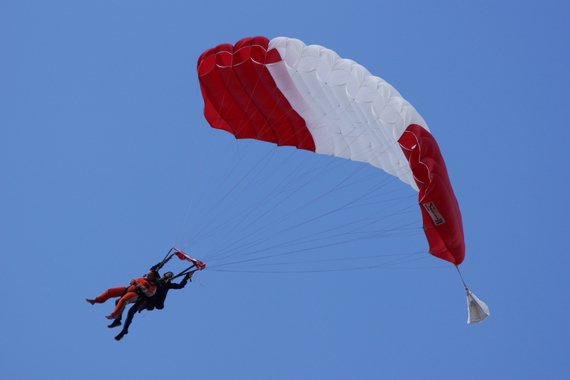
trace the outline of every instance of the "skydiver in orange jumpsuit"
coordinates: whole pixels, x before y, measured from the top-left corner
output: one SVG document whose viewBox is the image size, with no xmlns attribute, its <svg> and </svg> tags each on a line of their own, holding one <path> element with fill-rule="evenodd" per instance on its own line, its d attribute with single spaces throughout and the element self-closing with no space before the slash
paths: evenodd
<svg viewBox="0 0 570 380">
<path fill-rule="evenodd" d="M 86 299 L 87 302 L 93 305 L 96 303 L 103 303 L 109 299 L 120 297 L 112 313 L 105 318 L 110 319 L 115 319 L 120 318 L 124 309 L 127 304 L 134 303 L 138 300 L 140 296 L 151 297 L 156 293 L 156 280 L 158 277 L 158 272 L 153 268 L 143 277 L 131 280 L 130 286 L 126 287 L 122 286 L 108 289 L 94 299 Z"/>
</svg>

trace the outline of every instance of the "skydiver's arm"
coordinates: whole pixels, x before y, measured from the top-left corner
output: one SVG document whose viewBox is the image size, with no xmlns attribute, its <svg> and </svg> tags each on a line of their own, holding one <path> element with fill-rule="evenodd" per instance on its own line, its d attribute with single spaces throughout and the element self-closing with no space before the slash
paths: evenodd
<svg viewBox="0 0 570 380">
<path fill-rule="evenodd" d="M 164 264 L 163 262 L 160 262 L 150 268 L 150 271 L 155 271 L 155 272 L 159 270 Z"/>
<path fill-rule="evenodd" d="M 181 289 L 185 287 L 188 281 L 188 276 L 184 276 L 183 280 L 178 284 L 174 283 L 169 283 L 168 288 L 171 289 Z"/>
</svg>

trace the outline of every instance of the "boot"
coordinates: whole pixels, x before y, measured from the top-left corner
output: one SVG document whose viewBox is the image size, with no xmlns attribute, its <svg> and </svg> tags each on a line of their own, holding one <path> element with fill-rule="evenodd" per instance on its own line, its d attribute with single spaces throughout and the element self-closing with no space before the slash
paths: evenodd
<svg viewBox="0 0 570 380">
<path fill-rule="evenodd" d="M 128 331 L 125 330 L 121 331 L 117 336 L 116 335 L 114 339 L 118 341 L 120 341 L 124 336 L 124 335 L 128 334 Z"/>
<path fill-rule="evenodd" d="M 112 328 L 120 326 L 122 324 L 120 319 L 115 319 L 112 323 L 107 326 L 108 328 Z"/>
</svg>

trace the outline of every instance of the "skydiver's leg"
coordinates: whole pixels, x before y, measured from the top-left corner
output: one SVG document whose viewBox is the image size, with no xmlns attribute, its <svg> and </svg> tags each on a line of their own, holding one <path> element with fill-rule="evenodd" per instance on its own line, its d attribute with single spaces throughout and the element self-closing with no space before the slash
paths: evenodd
<svg viewBox="0 0 570 380">
<path fill-rule="evenodd" d="M 128 312 L 126 320 L 122 330 L 121 331 L 116 337 L 115 335 L 115 340 L 119 341 L 120 340 L 124 337 L 124 335 L 128 334 L 128 328 L 129 328 L 136 313 L 141 305 L 141 303 L 140 302 L 136 302 L 133 306 L 131 306 Z"/>
<path fill-rule="evenodd" d="M 107 326 L 108 328 L 112 328 L 117 327 L 121 325 L 122 316 L 121 314 L 118 318 L 114 319 L 112 323 Z M 117 305 L 120 300 L 121 299 L 117 299 L 115 302 L 115 306 L 117 306 Z"/>
<path fill-rule="evenodd" d="M 137 293 L 133 292 L 128 292 L 123 296 L 121 298 L 115 308 L 111 314 L 107 316 L 107 319 L 116 319 L 121 318 L 124 309 L 126 305 L 132 303 L 136 302 L 139 297 Z"/>
<path fill-rule="evenodd" d="M 125 322 L 123 329 L 124 332 L 127 333 L 130 326 L 136 313 L 138 310 L 140 305 L 139 303 L 135 303 L 129 310 Z"/>
<path fill-rule="evenodd" d="M 111 298 L 120 297 L 123 295 L 127 288 L 123 286 L 124 287 L 116 287 L 107 289 L 107 290 L 95 298 L 93 299 L 88 299 L 87 301 L 93 304 L 96 303 L 103 303 L 109 299 Z"/>
</svg>

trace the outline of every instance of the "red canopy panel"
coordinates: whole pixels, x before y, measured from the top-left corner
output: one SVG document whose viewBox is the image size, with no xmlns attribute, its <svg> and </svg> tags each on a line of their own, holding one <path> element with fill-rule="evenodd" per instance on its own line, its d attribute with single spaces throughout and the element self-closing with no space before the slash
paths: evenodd
<svg viewBox="0 0 570 380">
<path fill-rule="evenodd" d="M 423 226 L 429 245 L 431 254 L 457 265 L 463 262 L 465 254 L 465 247 L 461 213 L 448 176 L 447 169 L 437 143 L 429 131 L 418 125 L 412 124 L 407 128 L 398 141 L 410 165 L 416 182 L 419 188 L 418 200 L 422 214 Z"/>
<path fill-rule="evenodd" d="M 269 41 L 265 36 L 241 39 L 235 45 L 223 44 L 208 50 L 201 55 L 198 61 L 198 72 L 201 90 L 205 102 L 204 115 L 212 127 L 230 132 L 237 138 L 250 138 L 274 143 L 280 146 L 294 146 L 300 149 L 315 151 L 315 144 L 303 118 L 295 111 L 275 83 L 266 65 L 280 61 L 281 58 L 276 50 L 267 51 Z"/>
</svg>

